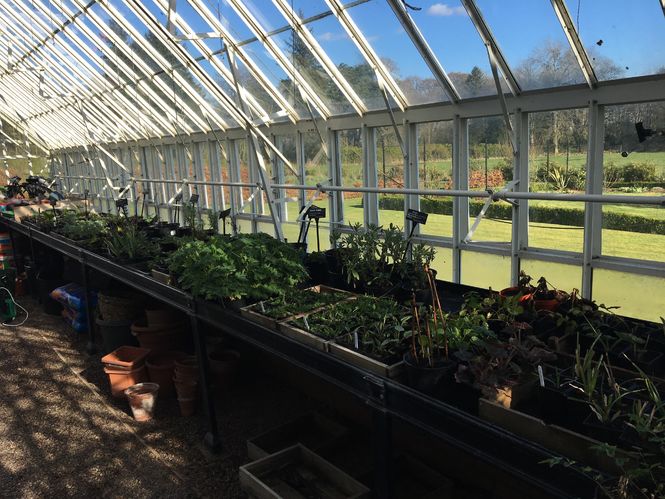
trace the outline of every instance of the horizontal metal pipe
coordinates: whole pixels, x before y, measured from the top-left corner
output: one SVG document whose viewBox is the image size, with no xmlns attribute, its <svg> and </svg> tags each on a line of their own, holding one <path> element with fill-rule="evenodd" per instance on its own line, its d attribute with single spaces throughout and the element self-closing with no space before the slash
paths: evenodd
<svg viewBox="0 0 665 499">
<path fill-rule="evenodd" d="M 496 192 L 463 190 L 449 190 L 359 187 L 331 186 L 319 184 L 315 185 L 271 184 L 271 188 L 331 192 L 343 192 L 366 193 L 450 197 L 492 198 L 496 201 L 503 199 L 524 199 L 597 203 L 610 204 L 628 204 L 665 206 L 665 196 L 604 195 L 596 194 L 567 194 L 536 192 L 523 192 L 501 191 Z M 255 183 L 169 180 L 151 179 L 135 179 L 135 182 L 220 186 L 256 188 L 261 186 Z M 61 176 L 64 178 L 106 180 L 102 177 L 82 177 Z"/>
</svg>

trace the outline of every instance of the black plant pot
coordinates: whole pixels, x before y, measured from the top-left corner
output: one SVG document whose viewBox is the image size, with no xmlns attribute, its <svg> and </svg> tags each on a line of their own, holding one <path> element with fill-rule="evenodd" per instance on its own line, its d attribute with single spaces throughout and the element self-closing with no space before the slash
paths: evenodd
<svg viewBox="0 0 665 499">
<path fill-rule="evenodd" d="M 55 289 L 66 284 L 66 281 L 62 278 L 50 276 L 48 274 L 40 273 L 37 279 L 37 284 L 39 299 L 44 312 L 49 315 L 60 315 L 62 308 L 61 304 L 51 298 L 50 293 Z"/>
<path fill-rule="evenodd" d="M 131 332 L 132 320 L 123 321 L 103 320 L 97 316 L 96 323 L 99 333 L 102 338 L 104 347 L 104 353 L 112 352 L 121 346 L 138 346 L 137 338 Z"/>
<path fill-rule="evenodd" d="M 599 441 L 614 445 L 619 444 L 623 431 L 623 427 L 618 424 L 605 424 L 600 422 L 594 414 L 590 414 L 583 422 L 584 430 L 585 434 Z"/>
<path fill-rule="evenodd" d="M 588 403 L 578 398 L 580 394 L 576 394 L 572 389 L 568 391 L 563 391 L 566 397 L 564 415 L 561 425 L 572 430 L 583 433 L 585 429 L 584 422 L 592 413 Z"/>
<path fill-rule="evenodd" d="M 329 284 L 329 274 L 327 265 L 325 261 L 313 261 L 309 260 L 306 264 L 306 267 L 311 279 L 314 284 Z"/>
<path fill-rule="evenodd" d="M 411 352 L 407 352 L 404 356 L 408 385 L 417 390 L 426 394 L 431 395 L 438 393 L 444 384 L 451 381 L 456 368 L 456 364 L 453 360 L 440 358 L 435 359 L 432 366 L 416 360 L 412 357 Z"/>
<path fill-rule="evenodd" d="M 179 227 L 175 229 L 176 234 L 175 232 L 176 237 L 186 237 L 190 236 L 194 233 L 193 232 L 191 227 Z"/>
<path fill-rule="evenodd" d="M 565 426 L 567 420 L 566 415 L 567 398 L 564 394 L 562 390 L 551 386 L 547 386 L 543 387 L 539 385 L 536 394 L 538 405 L 538 410 L 541 418 L 548 424 L 555 424 L 561 426 Z"/>
</svg>

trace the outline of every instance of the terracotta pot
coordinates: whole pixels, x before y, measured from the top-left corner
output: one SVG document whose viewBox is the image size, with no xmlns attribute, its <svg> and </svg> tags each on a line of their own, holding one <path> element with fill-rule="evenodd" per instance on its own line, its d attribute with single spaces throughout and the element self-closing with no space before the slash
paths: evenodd
<svg viewBox="0 0 665 499">
<path fill-rule="evenodd" d="M 126 389 L 124 392 L 128 399 L 132 410 L 133 415 L 136 421 L 147 421 L 152 419 L 155 405 L 160 387 L 157 383 L 151 383 L 149 382 L 136 384 Z"/>
<path fill-rule="evenodd" d="M 131 370 L 137 368 L 144 363 L 146 357 L 151 353 L 148 349 L 131 346 L 122 346 L 101 358 L 101 362 L 111 369 L 116 370 Z"/>
<path fill-rule="evenodd" d="M 147 333 L 136 335 L 138 341 L 142 348 L 148 349 L 155 353 L 163 353 L 172 350 L 178 346 L 178 338 L 179 334 L 175 332 L 159 332 L 157 333 Z"/>
<path fill-rule="evenodd" d="M 517 287 L 508 287 L 510 288 L 505 288 L 500 291 L 499 294 L 502 298 L 506 298 L 513 297 L 520 293 L 525 291 Z M 523 303 L 526 302 L 532 298 L 533 293 L 524 293 L 520 299 L 519 298 L 519 303 Z"/>
<path fill-rule="evenodd" d="M 198 382 L 189 380 L 184 381 L 174 378 L 173 381 L 178 398 L 197 398 L 198 392 Z"/>
<path fill-rule="evenodd" d="M 146 309 L 145 312 L 148 326 L 170 326 L 173 324 L 179 324 L 183 323 L 183 314 L 173 309 Z"/>
<path fill-rule="evenodd" d="M 188 357 L 181 359 L 176 360 L 175 365 L 175 374 L 177 378 L 185 380 L 194 380 L 198 379 L 199 372 L 199 368 L 197 360 L 195 356 L 188 356 Z"/>
<path fill-rule="evenodd" d="M 185 329 L 186 323 L 183 321 L 150 325 L 144 318 L 133 322 L 131 326 L 132 333 L 137 336 L 144 334 L 150 334 L 170 332 L 173 333 L 182 333 Z"/>
<path fill-rule="evenodd" d="M 218 388 L 224 388 L 232 384 L 240 363 L 240 353 L 234 350 L 222 349 L 223 350 L 213 351 L 208 354 L 210 369 L 213 375 Z"/>
<path fill-rule="evenodd" d="M 186 353 L 174 351 L 167 352 L 152 354 L 146 359 L 146 365 L 149 374 L 150 380 L 159 384 L 162 396 L 172 395 L 174 391 L 173 376 L 174 378 L 175 360 L 187 357 Z"/>
<path fill-rule="evenodd" d="M 180 407 L 181 415 L 186 417 L 191 416 L 195 413 L 196 409 L 196 399 L 192 398 L 178 398 L 179 405 Z"/>
<path fill-rule="evenodd" d="M 103 369 L 108 376 L 112 395 L 115 397 L 121 397 L 126 389 L 131 386 L 140 383 L 148 381 L 147 372 L 144 364 L 133 370 L 114 369 L 107 367 Z"/>
</svg>

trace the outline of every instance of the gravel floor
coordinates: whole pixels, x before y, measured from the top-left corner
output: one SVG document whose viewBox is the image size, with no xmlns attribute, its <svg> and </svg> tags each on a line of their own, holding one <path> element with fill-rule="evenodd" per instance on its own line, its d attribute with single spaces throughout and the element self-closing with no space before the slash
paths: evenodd
<svg viewBox="0 0 665 499">
<path fill-rule="evenodd" d="M 218 417 L 224 441 L 224 452 L 212 457 L 202 447 L 203 421 L 201 416 L 186 418 L 180 417 L 175 399 L 159 399 L 155 420 L 139 424 L 132 419 L 126 400 L 112 398 L 98 356 L 85 354 L 85 339 L 75 333 L 58 318 L 42 314 L 39 306 L 24 297 L 20 301 L 31 313 L 25 326 L 14 328 L 0 326 L 0 497 L 222 497 L 226 498 L 243 497 L 238 480 L 238 466 L 246 462 L 246 439 L 272 426 L 280 424 L 310 409 L 314 404 L 300 393 L 289 389 L 270 377 L 248 377 L 218 401 Z"/>
</svg>

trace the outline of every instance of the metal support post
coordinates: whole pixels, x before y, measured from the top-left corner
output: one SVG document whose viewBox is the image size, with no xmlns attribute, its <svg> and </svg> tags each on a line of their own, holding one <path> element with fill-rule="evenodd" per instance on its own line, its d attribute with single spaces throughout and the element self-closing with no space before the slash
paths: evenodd
<svg viewBox="0 0 665 499">
<path fill-rule="evenodd" d="M 515 114 L 515 141 L 517 154 L 513 161 L 513 180 L 519 180 L 513 190 L 521 192 L 528 192 L 529 188 L 529 123 L 528 114 L 518 110 Z M 517 286 L 520 272 L 520 260 L 519 255 L 520 251 L 526 249 L 528 245 L 529 203 L 528 199 L 521 199 L 513 205 L 511 255 L 511 285 Z"/>
<path fill-rule="evenodd" d="M 363 150 L 362 163 L 364 182 L 365 187 L 378 187 L 376 163 L 376 129 L 363 125 L 361 129 L 361 133 Z M 364 195 L 363 201 L 364 213 L 364 221 L 365 225 L 373 224 L 377 226 L 379 222 L 378 215 L 378 195 L 375 193 L 369 193 Z"/>
<path fill-rule="evenodd" d="M 589 140 L 586 170 L 586 194 L 593 195 L 602 195 L 603 183 L 604 115 L 604 106 L 592 101 L 589 105 L 588 117 L 589 127 Z M 582 278 L 582 297 L 592 299 L 593 275 L 592 261 L 601 256 L 602 226 L 602 204 L 586 202 L 585 207 L 584 240 Z"/>
<path fill-rule="evenodd" d="M 468 123 L 468 119 L 456 116 L 453 122 L 453 147 L 452 166 L 453 188 L 460 190 L 469 190 L 469 176 Z M 461 283 L 461 251 L 460 246 L 463 239 L 469 231 L 469 199 L 465 197 L 454 197 L 453 202 L 453 232 L 452 237 L 453 241 L 452 258 L 452 282 Z"/>
<path fill-rule="evenodd" d="M 417 125 L 409 122 L 405 120 L 403 126 L 405 137 L 405 152 L 404 169 L 405 187 L 408 189 L 419 189 L 419 166 L 418 143 L 418 132 Z M 420 210 L 420 195 L 405 194 L 404 205 L 404 226 L 405 236 L 408 236 L 412 230 L 414 235 L 419 235 L 419 227 L 412 227 L 412 222 L 406 219 L 406 215 L 409 209 Z"/>
<path fill-rule="evenodd" d="M 387 499 L 392 497 L 392 479 L 393 473 L 391 472 L 392 460 L 392 421 L 391 416 L 385 408 L 373 407 L 372 414 L 372 442 L 375 466 L 374 475 L 374 496 L 379 499 Z"/>
<path fill-rule="evenodd" d="M 211 394 L 210 374 L 206 343 L 205 342 L 205 334 L 200 327 L 199 321 L 194 310 L 190 311 L 190 319 L 191 331 L 195 346 L 196 354 L 198 359 L 199 373 L 201 381 L 202 395 L 203 403 L 206 414 L 208 426 L 207 431 L 204 437 L 204 442 L 206 446 L 211 452 L 216 453 L 220 452 L 222 447 L 215 407 L 213 398 Z"/>
<path fill-rule="evenodd" d="M 82 251 L 79 256 L 79 260 L 83 282 L 82 283 L 84 290 L 85 297 L 86 319 L 88 331 L 88 335 L 87 352 L 92 355 L 96 352 L 95 338 L 92 318 L 94 313 L 94 308 L 92 305 L 92 293 L 89 284 L 89 274 L 88 276 L 89 269 L 85 261 L 85 257 Z"/>
<path fill-rule="evenodd" d="M 341 156 L 341 152 L 339 144 L 339 136 L 336 131 L 328 130 L 329 166 L 329 176 L 332 180 L 331 184 L 334 186 L 342 186 Z M 344 217 L 343 192 L 339 191 L 335 191 L 330 196 L 330 214 L 331 231 L 336 229 L 339 225 L 344 223 Z"/>
</svg>

